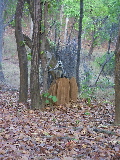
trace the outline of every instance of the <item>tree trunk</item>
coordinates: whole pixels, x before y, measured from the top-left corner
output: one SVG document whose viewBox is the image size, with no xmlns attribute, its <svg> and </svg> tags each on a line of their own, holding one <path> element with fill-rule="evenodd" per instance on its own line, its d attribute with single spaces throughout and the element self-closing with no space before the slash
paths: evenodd
<svg viewBox="0 0 120 160">
<path fill-rule="evenodd" d="M 32 38 L 33 32 L 33 22 L 31 17 L 30 19 L 30 38 Z"/>
<path fill-rule="evenodd" d="M 81 45 L 81 41 L 82 27 L 83 11 L 83 0 L 80 0 L 80 13 L 79 26 L 78 40 L 78 45 L 77 58 L 76 71 L 76 77 L 78 88 L 78 92 L 80 92 L 80 80 L 79 73 L 80 59 Z"/>
<path fill-rule="evenodd" d="M 48 10 L 48 4 L 47 1 L 44 5 L 44 9 L 43 20 L 42 20 L 44 23 L 44 28 L 41 38 L 42 43 L 41 46 L 41 53 L 42 53 L 44 54 L 40 54 L 41 63 L 43 75 L 43 93 L 47 92 L 48 88 L 48 83 L 47 82 L 48 78 L 48 74 L 47 61 L 45 51 L 46 51 L 46 47 L 47 37 L 46 39 L 47 31 L 48 26 L 47 28 L 48 23 L 47 25 Z M 41 11 L 42 13 L 42 10 Z"/>
<path fill-rule="evenodd" d="M 2 69 L 2 53 L 3 39 L 3 35 L 4 29 L 3 18 L 4 4 L 4 0 L 0 0 L 0 83 L 3 83 L 5 79 L 4 80 L 4 75 Z"/>
<path fill-rule="evenodd" d="M 64 42 L 66 45 L 67 39 L 68 27 L 69 18 L 67 16 L 66 19 L 64 34 Z"/>
<path fill-rule="evenodd" d="M 91 44 L 88 55 L 89 55 L 90 60 L 91 58 L 91 56 L 93 52 L 95 46 L 95 42 L 98 37 L 97 36 L 95 37 L 96 32 L 95 29 L 92 31 L 92 39 Z"/>
<path fill-rule="evenodd" d="M 118 125 L 119 124 L 120 126 L 120 31 L 119 29 L 119 33 L 116 46 L 115 57 L 115 64 L 116 62 L 115 67 L 115 124 Z"/>
<path fill-rule="evenodd" d="M 32 53 L 31 65 L 30 82 L 30 88 L 31 104 L 31 108 L 33 109 L 37 108 L 37 110 L 40 106 L 40 95 L 39 78 L 39 62 L 40 46 L 40 41 L 41 25 L 41 7 L 40 0 L 37 0 L 33 2 L 34 4 L 34 9 L 33 16 L 34 14 L 33 23 L 33 28 L 32 45 L 32 49 L 31 53 Z"/>
<path fill-rule="evenodd" d="M 22 14 L 24 6 L 24 0 L 18 0 L 15 16 L 15 32 L 17 47 L 19 61 L 20 75 L 20 85 L 19 98 L 19 102 L 25 102 L 27 101 L 28 91 L 28 67 L 27 56 L 25 47 L 23 34 L 22 31 L 21 18 L 22 20 Z"/>
</svg>

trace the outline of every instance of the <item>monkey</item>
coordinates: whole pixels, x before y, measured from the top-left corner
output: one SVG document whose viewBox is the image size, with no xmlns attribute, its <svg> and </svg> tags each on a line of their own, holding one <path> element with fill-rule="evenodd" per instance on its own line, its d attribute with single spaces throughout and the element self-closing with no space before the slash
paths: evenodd
<svg viewBox="0 0 120 160">
<path fill-rule="evenodd" d="M 62 61 L 58 60 L 60 61 L 57 61 L 53 53 L 52 53 L 48 51 L 45 52 L 46 56 L 47 64 L 46 63 L 46 68 L 48 71 L 48 85 L 49 87 L 51 83 L 55 80 L 59 78 L 67 77 L 66 76 L 65 77 L 66 73 L 64 70 Z"/>
<path fill-rule="evenodd" d="M 61 61 L 58 61 L 57 65 L 54 69 L 55 73 L 56 78 L 55 76 L 56 79 L 61 78 L 63 78 L 64 74 L 64 71 L 63 66 Z"/>
<path fill-rule="evenodd" d="M 49 70 L 49 73 L 52 75 L 53 79 L 63 78 L 65 74 L 65 72 L 63 68 L 63 65 L 61 61 L 58 61 L 55 67 Z"/>
</svg>

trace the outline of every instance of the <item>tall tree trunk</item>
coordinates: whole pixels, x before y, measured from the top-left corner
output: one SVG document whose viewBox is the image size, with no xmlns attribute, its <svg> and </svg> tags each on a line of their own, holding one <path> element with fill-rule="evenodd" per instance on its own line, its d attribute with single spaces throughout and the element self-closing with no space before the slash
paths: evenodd
<svg viewBox="0 0 120 160">
<path fill-rule="evenodd" d="M 80 92 L 80 79 L 79 74 L 80 60 L 81 44 L 81 38 L 82 30 L 82 26 L 83 12 L 83 0 L 80 0 L 80 12 L 79 25 L 78 41 L 78 45 L 77 58 L 76 71 L 76 77 L 78 88 L 78 92 Z"/>
<path fill-rule="evenodd" d="M 33 30 L 33 22 L 31 17 L 30 19 L 30 38 L 32 38 Z"/>
<path fill-rule="evenodd" d="M 19 61 L 20 75 L 20 85 L 19 98 L 19 102 L 25 102 L 27 101 L 28 91 L 28 67 L 27 56 L 25 47 L 23 34 L 22 31 L 21 18 L 22 20 L 22 14 L 24 6 L 24 0 L 18 0 L 15 16 L 15 32 L 17 47 Z"/>
<path fill-rule="evenodd" d="M 39 78 L 39 63 L 40 47 L 40 41 L 41 25 L 41 7 L 40 0 L 37 0 L 33 2 L 34 9 L 33 16 L 34 16 L 33 21 L 33 30 L 32 45 L 32 49 L 31 53 L 32 53 L 31 65 L 30 82 L 30 88 L 31 104 L 31 108 L 33 109 L 37 108 L 37 110 L 40 106 L 40 95 Z"/>
<path fill-rule="evenodd" d="M 60 11 L 60 23 L 61 29 L 63 24 L 63 20 L 64 12 L 63 14 L 64 10 L 64 6 L 62 5 L 61 4 Z M 60 31 L 60 36 L 61 34 L 62 28 Z"/>
<path fill-rule="evenodd" d="M 4 5 L 4 0 L 0 0 L 0 83 L 4 82 L 5 78 L 4 80 L 4 76 L 2 68 L 2 53 L 3 39 L 4 25 L 3 22 L 3 14 L 5 3 Z"/>
<path fill-rule="evenodd" d="M 48 78 L 48 74 L 47 61 L 45 51 L 46 51 L 46 47 L 47 37 L 46 37 L 48 29 L 47 30 L 48 26 L 47 22 L 48 12 L 48 5 L 47 1 L 44 5 L 44 9 L 43 20 L 42 20 L 44 23 L 44 30 L 41 37 L 42 44 L 41 45 L 41 53 L 42 53 L 44 54 L 40 54 L 41 63 L 43 74 L 43 91 L 44 93 L 47 92 L 48 88 L 48 83 L 47 82 Z M 40 8 L 42 9 L 42 7 Z M 42 12 L 42 10 L 40 11 Z"/>
<path fill-rule="evenodd" d="M 115 67 L 115 124 L 120 125 L 120 30 L 119 28 L 119 33 L 116 46 L 115 57 L 115 64 L 116 62 Z"/>
<path fill-rule="evenodd" d="M 67 39 L 68 27 L 69 18 L 67 16 L 66 19 L 64 34 L 64 42 L 66 45 Z"/>
<path fill-rule="evenodd" d="M 97 36 L 95 37 L 96 32 L 95 29 L 92 31 L 92 37 L 91 44 L 88 55 L 89 55 L 90 60 L 91 58 L 91 56 L 93 52 L 95 46 L 95 42 L 98 37 Z"/>
</svg>

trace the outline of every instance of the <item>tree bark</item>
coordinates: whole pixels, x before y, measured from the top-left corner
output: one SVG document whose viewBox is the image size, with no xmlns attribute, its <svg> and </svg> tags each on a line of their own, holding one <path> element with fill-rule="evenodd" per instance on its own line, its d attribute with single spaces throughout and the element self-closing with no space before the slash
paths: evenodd
<svg viewBox="0 0 120 160">
<path fill-rule="evenodd" d="M 48 9 L 48 3 L 46 2 L 45 1 L 44 6 L 43 5 L 42 1 L 40 4 L 41 5 L 40 8 L 41 9 L 40 14 L 41 17 L 40 18 L 44 24 L 44 29 L 39 32 L 40 31 L 38 31 L 41 35 L 41 39 L 40 37 L 42 44 L 41 42 L 39 54 L 40 55 L 39 57 L 41 61 L 42 70 L 43 76 L 43 92 L 46 92 L 48 90 L 47 83 L 48 76 L 47 61 L 45 51 L 49 50 L 50 46 L 49 41 L 48 41 L 46 36 L 47 34 L 47 30 L 48 26 L 47 25 Z M 35 24 L 34 21 L 34 17 L 35 19 L 33 12 L 33 1 L 31 0 L 26 0 L 29 5 L 29 10 L 32 18 L 33 24 L 34 22 L 33 26 Z M 24 34 L 25 41 L 29 48 L 33 48 L 31 46 L 31 42 L 32 42 L 30 38 L 25 35 Z M 42 14 L 43 9 L 42 7 L 44 7 L 44 8 L 44 12 Z"/>
<path fill-rule="evenodd" d="M 25 47 L 23 34 L 22 31 L 21 18 L 22 20 L 22 14 L 24 6 L 24 0 L 18 0 L 15 16 L 15 32 L 17 47 L 19 61 L 20 75 L 20 83 L 19 98 L 19 102 L 27 102 L 28 90 L 28 67 L 27 56 Z"/>
<path fill-rule="evenodd" d="M 98 37 L 97 36 L 95 37 L 96 32 L 95 28 L 92 32 L 92 39 L 91 37 L 92 41 L 91 39 L 91 44 L 88 55 L 89 55 L 90 60 L 91 58 L 91 56 L 93 52 L 95 45 L 95 41 L 96 41 Z"/>
<path fill-rule="evenodd" d="M 119 28 L 119 33 L 116 46 L 115 55 L 115 123 L 116 125 L 120 125 L 120 30 Z"/>
<path fill-rule="evenodd" d="M 78 45 L 77 58 L 76 71 L 76 77 L 78 88 L 78 92 L 80 92 L 80 80 L 79 73 L 80 59 L 81 45 L 81 41 L 82 27 L 83 11 L 83 0 L 80 0 L 80 12 L 79 25 L 78 41 Z"/>
<path fill-rule="evenodd" d="M 47 62 L 47 58 L 45 52 L 47 48 L 46 46 L 47 42 L 48 41 L 46 37 L 47 33 L 47 30 L 48 26 L 47 28 L 48 23 L 47 25 L 48 10 L 48 4 L 49 3 L 45 2 L 44 7 L 44 12 L 42 21 L 44 22 L 44 29 L 42 33 L 41 40 L 42 41 L 41 46 L 41 53 L 42 53 L 44 54 L 40 54 L 41 63 L 43 75 L 43 93 L 47 92 L 48 88 L 48 82 L 47 84 L 48 77 L 48 73 Z M 41 11 L 42 13 L 42 10 Z"/>
<path fill-rule="evenodd" d="M 40 106 L 40 95 L 39 78 L 39 62 L 40 48 L 40 44 L 41 22 L 41 7 L 40 0 L 35 0 L 33 4 L 34 8 L 33 17 L 34 15 L 33 22 L 33 28 L 32 45 L 32 49 L 31 54 L 32 52 L 31 65 L 30 82 L 30 88 L 31 104 L 31 108 L 33 109 L 37 108 L 37 110 Z"/>
<path fill-rule="evenodd" d="M 68 29 L 68 25 L 69 19 L 70 18 L 66 17 L 65 27 L 64 34 L 64 42 L 66 45 L 67 39 Z"/>
<path fill-rule="evenodd" d="M 4 0 L 0 0 L 0 83 L 3 83 L 5 81 L 3 72 L 2 67 L 2 53 L 3 39 L 4 25 L 3 22 L 3 14 L 5 3 L 4 5 Z"/>
</svg>

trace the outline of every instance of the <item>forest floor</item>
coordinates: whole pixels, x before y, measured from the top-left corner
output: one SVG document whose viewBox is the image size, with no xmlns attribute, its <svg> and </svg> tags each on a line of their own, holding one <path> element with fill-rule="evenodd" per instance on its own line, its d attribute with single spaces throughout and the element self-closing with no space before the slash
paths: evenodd
<svg viewBox="0 0 120 160">
<path fill-rule="evenodd" d="M 75 103 L 71 103 L 66 105 L 54 106 L 53 107 L 47 106 L 43 111 L 37 110 L 34 111 L 30 109 L 29 103 L 25 105 L 21 103 L 18 103 L 18 91 L 4 91 L 0 90 L 0 125 L 1 123 L 0 132 L 0 159 L 3 160 L 67 160 L 120 160 L 120 128 L 113 125 L 114 119 L 114 105 L 107 103 L 102 103 L 98 101 L 92 101 L 89 106 L 85 100 L 86 99 L 80 99 Z"/>
</svg>

